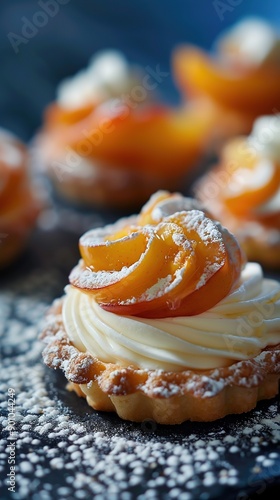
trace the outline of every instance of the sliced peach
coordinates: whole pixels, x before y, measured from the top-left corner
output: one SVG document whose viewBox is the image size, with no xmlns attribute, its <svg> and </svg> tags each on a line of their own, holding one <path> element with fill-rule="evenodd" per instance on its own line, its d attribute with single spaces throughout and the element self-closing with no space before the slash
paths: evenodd
<svg viewBox="0 0 280 500">
<path fill-rule="evenodd" d="M 260 205 L 268 200 L 278 191 L 280 184 L 280 167 L 271 160 L 264 160 L 248 145 L 244 139 L 235 139 L 228 144 L 223 150 L 221 166 L 212 174 L 212 181 L 216 178 L 218 182 L 220 177 L 228 176 L 227 183 L 221 189 L 221 198 L 229 210 L 237 215 L 242 215 L 249 214 Z M 263 174 L 262 184 L 254 186 L 254 180 Z"/>
<path fill-rule="evenodd" d="M 24 181 L 25 173 L 23 168 L 18 168 L 14 169 L 9 167 L 6 165 L 0 163 L 0 174 L 1 178 L 0 185 L 0 206 L 1 208 L 7 204 L 9 204 L 10 200 L 19 188 Z"/>
<path fill-rule="evenodd" d="M 86 266 L 95 272 L 104 270 L 107 271 L 120 271 L 125 267 L 129 268 L 139 260 L 141 256 L 145 251 L 148 240 L 147 235 L 139 232 L 135 232 L 127 236 L 113 240 L 107 239 L 90 246 L 80 243 L 80 252 Z"/>
<path fill-rule="evenodd" d="M 263 224 L 268 227 L 280 230 L 280 210 L 279 208 L 278 212 L 265 214 L 260 213 L 254 214 L 254 218 L 256 218 Z"/>
<path fill-rule="evenodd" d="M 236 240 L 233 235 L 225 230 L 222 232 L 224 244 L 227 250 L 225 256 L 225 262 L 210 278 L 205 285 L 196 290 L 190 295 L 183 300 L 179 308 L 175 312 L 172 312 L 172 316 L 185 316 L 199 314 L 209 309 L 217 304 L 221 300 L 228 295 L 239 276 L 243 263 L 244 257 Z"/>
<path fill-rule="evenodd" d="M 137 302 L 140 298 L 144 294 L 162 279 L 173 274 L 174 261 L 179 265 L 194 269 L 194 255 L 189 247 L 185 250 L 183 261 L 179 259 L 179 254 L 182 253 L 180 246 L 174 244 L 172 237 L 181 230 L 173 224 L 163 224 L 154 231 L 143 228 L 143 233 L 134 233 L 121 240 L 115 240 L 96 246 L 81 246 L 82 255 L 86 256 L 87 276 L 89 269 L 93 272 L 89 277 L 89 285 L 85 287 L 83 276 L 78 280 L 69 279 L 75 286 L 92 291 L 97 301 L 105 307 L 111 304 L 119 304 L 124 303 L 122 307 L 126 307 L 126 303 Z M 139 244 L 140 239 L 140 245 L 132 254 L 133 246 Z M 102 252 L 103 254 L 103 266 L 102 263 Z"/>
<path fill-rule="evenodd" d="M 202 152 L 209 130 L 209 124 L 203 113 L 192 110 L 187 111 L 183 109 L 174 110 L 164 106 L 159 107 L 154 105 L 132 109 L 125 105 L 119 100 L 106 103 L 90 110 L 81 110 L 82 116 L 79 117 L 78 111 L 61 115 L 59 119 L 51 116 L 62 112 L 54 108 L 49 110 L 50 117 L 45 140 L 49 141 L 51 150 L 55 151 L 62 148 L 66 151 L 70 148 L 83 157 L 99 161 L 112 167 L 139 171 L 169 179 L 184 172 L 196 162 Z M 52 126 L 52 120 L 57 122 Z M 44 133 L 42 139 L 44 143 Z"/>
<path fill-rule="evenodd" d="M 213 306 L 229 293 L 240 272 L 242 261 L 239 247 L 234 237 L 227 232 L 223 233 L 223 239 L 220 233 L 209 220 L 204 217 L 199 218 L 195 222 L 196 229 L 188 227 L 187 231 L 188 239 L 195 254 L 195 268 L 191 266 L 185 269 L 176 287 L 171 287 L 159 297 L 149 301 L 137 301 L 133 304 L 121 305 L 117 303 L 113 304 L 101 304 L 105 309 L 118 314 L 142 316 L 152 318 L 199 314 Z M 181 219 L 182 225 L 192 223 L 193 214 L 189 211 L 189 214 L 170 217 L 170 221 Z M 212 230 L 211 245 L 208 238 L 209 223 Z M 231 253 L 226 251 L 226 245 L 231 245 Z M 179 266 L 178 271 L 184 268 Z"/>
<path fill-rule="evenodd" d="M 277 67 L 267 68 L 249 68 L 246 70 L 238 70 L 229 66 L 225 66 L 217 60 L 212 59 L 205 53 L 201 50 L 193 47 L 181 47 L 175 51 L 174 58 L 174 69 L 177 80 L 182 89 L 197 95 L 206 95 L 221 105 L 238 110 L 244 113 L 250 113 L 254 116 L 270 113 L 275 108 L 280 107 L 280 96 L 279 92 L 280 82 L 280 71 Z"/>
<path fill-rule="evenodd" d="M 237 215 L 247 214 L 253 211 L 257 207 L 271 198 L 277 191 L 280 184 L 280 171 L 278 168 L 274 168 L 273 174 L 267 183 L 262 186 L 256 189 L 249 189 L 242 191 L 239 195 L 224 198 L 224 201 L 229 210 Z M 251 172 L 253 176 L 255 172 Z"/>
<path fill-rule="evenodd" d="M 188 116 L 184 111 L 174 111 L 164 108 L 159 112 L 158 107 L 145 109 L 127 110 L 125 114 L 121 111 L 118 115 L 111 116 L 110 110 L 102 108 L 102 112 L 90 117 L 87 129 L 93 133 L 88 135 L 89 141 L 98 142 L 92 150 L 92 157 L 104 162 L 121 167 L 149 172 L 153 172 L 162 176 L 172 177 L 177 173 L 181 173 L 196 161 L 202 148 L 206 131 L 205 119 L 192 113 Z M 78 152 L 79 144 L 76 137 L 71 146 Z"/>
<path fill-rule="evenodd" d="M 155 222 L 152 216 L 153 211 L 157 205 L 161 202 L 165 200 L 170 199 L 170 193 L 167 191 L 158 191 L 158 192 L 151 196 L 151 197 L 148 202 L 144 205 L 138 217 L 137 221 L 139 225 L 143 226 L 147 224 L 154 224 Z"/>
<path fill-rule="evenodd" d="M 177 212 L 156 223 L 151 216 L 153 209 L 164 200 L 168 198 L 168 192 L 159 192 L 147 203 L 139 217 L 140 221 L 145 222 L 147 217 L 152 219 L 153 224 L 130 226 L 123 223 L 123 228 L 115 233 L 112 226 L 104 229 L 91 231 L 80 239 L 80 248 L 83 259 L 83 266 L 75 269 L 70 276 L 70 282 L 75 286 L 93 294 L 95 298 L 103 308 L 118 314 L 135 315 L 147 317 L 160 317 L 197 314 L 212 307 L 228 293 L 239 275 L 242 263 L 239 247 L 234 237 L 205 216 L 202 211 L 194 210 Z"/>
<path fill-rule="evenodd" d="M 16 196 L 17 191 L 22 188 L 22 184 L 27 183 L 27 156 L 26 152 L 24 148 L 21 144 L 16 141 L 11 140 L 11 147 L 16 148 L 21 155 L 20 164 L 16 168 L 5 162 L 0 160 L 0 207 L 2 208 L 7 206 Z"/>
<path fill-rule="evenodd" d="M 93 110 L 95 106 L 94 104 L 89 104 L 84 106 L 80 108 L 67 109 L 62 107 L 55 103 L 51 103 L 47 108 L 45 112 L 45 125 L 47 128 L 52 127 L 60 127 L 66 125 L 71 125 L 76 123 L 86 118 Z"/>
</svg>

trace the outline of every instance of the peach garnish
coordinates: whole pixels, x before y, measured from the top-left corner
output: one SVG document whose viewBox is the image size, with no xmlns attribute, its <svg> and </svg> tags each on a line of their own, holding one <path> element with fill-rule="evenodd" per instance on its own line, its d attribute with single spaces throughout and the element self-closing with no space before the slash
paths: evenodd
<svg viewBox="0 0 280 500">
<path fill-rule="evenodd" d="M 185 210 L 184 205 L 190 206 L 191 202 L 180 196 L 159 191 L 145 206 L 140 215 L 112 226 L 90 231 L 81 238 L 80 245 L 82 261 L 72 272 L 70 276 L 71 284 L 92 295 L 99 304 L 108 311 L 123 315 L 134 315 L 155 318 L 198 314 L 212 307 L 229 293 L 240 274 L 242 263 L 241 252 L 235 238 L 217 223 L 208 218 L 202 211 L 194 209 Z M 179 209 L 168 215 L 170 202 Z"/>
<path fill-rule="evenodd" d="M 0 232 L 6 233 L 12 236 L 24 237 L 27 232 L 33 225 L 40 210 L 41 205 L 39 199 L 33 191 L 33 187 L 30 181 L 29 174 L 29 157 L 25 146 L 19 140 L 9 133 L 4 131 L 0 133 Z M 14 254 L 13 249 L 8 250 L 12 252 L 10 258 Z M 18 248 L 16 243 L 14 251 Z"/>
<path fill-rule="evenodd" d="M 88 116 L 93 110 L 97 106 L 92 103 L 84 106 L 80 108 L 67 109 L 60 107 L 57 103 L 53 103 L 48 106 L 45 112 L 45 123 L 48 128 L 55 127 L 59 129 L 66 125 L 71 125 L 82 120 Z"/>
<path fill-rule="evenodd" d="M 227 180 L 220 190 L 219 197 L 230 211 L 235 214 L 249 217 L 252 212 L 264 203 L 271 199 L 278 191 L 280 184 L 280 165 L 274 161 L 269 159 L 263 159 L 247 142 L 245 138 L 236 138 L 228 143 L 224 148 L 222 152 L 221 163 L 212 173 L 211 178 L 211 182 L 219 181 L 220 178 L 227 176 Z"/>
<path fill-rule="evenodd" d="M 88 159 L 92 159 L 105 165 L 108 164 L 112 167 L 143 172 L 169 179 L 188 170 L 197 160 L 202 153 L 209 131 L 209 123 L 204 115 L 193 110 L 173 109 L 163 105 L 151 104 L 133 109 L 126 105 L 120 100 L 111 100 L 96 106 L 86 107 L 79 110 L 63 110 L 52 104 L 47 111 L 45 128 L 50 138 L 51 147 L 69 148 Z"/>
<path fill-rule="evenodd" d="M 174 55 L 174 69 L 178 82 L 181 87 L 196 95 L 207 95 L 220 104 L 227 107 L 257 116 L 263 114 L 270 113 L 272 109 L 277 108 L 280 104 L 279 88 L 280 82 L 280 70 L 274 67 L 250 67 L 246 69 L 242 68 L 238 71 L 236 67 L 225 66 L 220 61 L 212 59 L 205 53 L 201 50 L 193 47 L 182 47 L 177 49 Z"/>
<path fill-rule="evenodd" d="M 18 157 L 17 159 L 18 163 L 12 166 L 9 162 L 1 160 L 1 143 L 0 146 L 0 207 L 3 211 L 13 206 L 12 205 L 20 203 L 18 199 L 20 197 L 23 202 L 25 193 L 27 200 L 29 192 L 26 173 L 27 167 L 27 155 L 22 145 L 15 139 L 9 138 L 6 139 L 7 145 L 13 149 L 17 153 Z"/>
</svg>

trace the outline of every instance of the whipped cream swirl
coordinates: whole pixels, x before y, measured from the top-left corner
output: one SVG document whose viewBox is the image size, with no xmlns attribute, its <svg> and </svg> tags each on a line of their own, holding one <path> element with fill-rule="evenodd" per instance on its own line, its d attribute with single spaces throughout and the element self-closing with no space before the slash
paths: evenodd
<svg viewBox="0 0 280 500">
<path fill-rule="evenodd" d="M 59 85 L 57 91 L 57 102 L 64 108 L 70 110 L 85 106 L 92 103 L 100 103 L 115 97 L 119 97 L 123 93 L 130 91 L 132 86 L 138 84 L 138 72 L 134 67 L 130 67 L 121 53 L 115 50 L 105 50 L 95 55 L 91 60 L 87 68 L 81 70 L 77 74 L 62 81 Z"/>
<path fill-rule="evenodd" d="M 143 369 L 157 369 L 179 371 L 186 369 L 209 369 L 227 366 L 236 361 L 249 359 L 258 355 L 267 346 L 280 344 L 280 285 L 277 281 L 263 278 L 261 267 L 255 263 L 247 264 L 235 289 L 214 307 L 200 315 L 183 317 L 152 319 L 122 316 L 103 310 L 95 301 L 91 295 L 68 285 L 63 307 L 63 321 L 69 339 L 80 351 L 89 353 L 103 362 L 115 363 L 125 366 L 132 366 Z"/>
</svg>

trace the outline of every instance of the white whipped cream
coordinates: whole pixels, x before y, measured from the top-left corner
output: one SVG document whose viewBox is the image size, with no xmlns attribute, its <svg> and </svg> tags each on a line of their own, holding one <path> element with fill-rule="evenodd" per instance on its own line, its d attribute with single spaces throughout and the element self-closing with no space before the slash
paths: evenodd
<svg viewBox="0 0 280 500">
<path fill-rule="evenodd" d="M 66 295 L 63 308 L 63 320 L 68 337 L 80 351 L 87 352 L 105 362 L 117 363 L 126 366 L 130 365 L 144 369 L 159 369 L 177 371 L 190 368 L 199 369 L 209 369 L 227 366 L 236 361 L 249 359 L 256 356 L 268 345 L 277 345 L 280 341 L 280 284 L 273 280 L 263 279 L 261 267 L 254 262 L 246 265 L 239 282 L 234 291 L 208 311 L 196 316 L 154 319 L 121 316 L 104 310 L 97 304 L 92 296 L 70 286 L 66 287 Z"/>
<path fill-rule="evenodd" d="M 261 204 L 257 209 L 257 213 L 262 214 L 260 215 L 266 214 L 270 214 L 279 213 L 280 211 L 280 188 L 279 188 L 275 195 L 269 200 L 265 203 Z"/>
<path fill-rule="evenodd" d="M 255 120 L 252 131 L 247 140 L 249 145 L 253 149 L 264 158 L 268 158 L 280 164 L 280 115 L 268 115 L 266 116 L 262 116 Z"/>
<path fill-rule="evenodd" d="M 9 168 L 16 169 L 20 167 L 23 160 L 23 154 L 14 135 L 11 133 L 4 130 L 4 129 L 0 128 L 0 161 L 9 165 Z"/>
<path fill-rule="evenodd" d="M 270 160 L 262 158 L 256 165 L 254 169 L 244 168 L 237 169 L 232 175 L 231 181 L 225 188 L 226 195 L 229 197 L 238 195 L 248 191 L 248 186 L 252 190 L 256 190 L 263 187 L 272 179 L 274 172 L 274 166 Z"/>
<path fill-rule="evenodd" d="M 122 93 L 128 91 L 136 80 L 136 77 L 123 56 L 117 51 L 112 50 L 102 52 L 98 54 L 91 59 L 87 68 L 82 70 L 72 77 L 62 81 L 58 87 L 57 92 L 57 100 L 60 105 L 67 109 L 73 109 L 81 107 L 90 103 L 98 102 L 99 103 L 118 96 Z"/>
<path fill-rule="evenodd" d="M 273 28 L 270 24 L 260 19 L 252 17 L 253 18 L 246 18 L 235 25 L 224 34 L 218 42 L 219 49 L 222 54 L 224 53 L 228 56 L 235 57 L 247 64 L 258 66 L 263 65 L 280 64 L 280 41 L 278 33 Z"/>
</svg>

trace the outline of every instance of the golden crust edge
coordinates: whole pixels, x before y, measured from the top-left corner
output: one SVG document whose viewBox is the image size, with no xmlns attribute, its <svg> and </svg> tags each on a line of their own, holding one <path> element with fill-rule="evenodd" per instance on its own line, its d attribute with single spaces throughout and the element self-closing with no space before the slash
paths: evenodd
<svg viewBox="0 0 280 500">
<path fill-rule="evenodd" d="M 88 404 L 96 410 L 116 412 L 122 419 L 140 422 L 150 420 L 162 424 L 179 424 L 187 420 L 204 422 L 217 420 L 229 414 L 238 414 L 247 412 L 256 407 L 258 401 L 272 398 L 278 394 L 280 375 L 280 344 L 262 352 L 262 357 L 236 363 L 226 368 L 196 372 L 192 370 L 177 373 L 151 370 L 138 370 L 131 367 L 124 368 L 112 363 L 104 363 L 86 353 L 82 353 L 73 346 L 67 337 L 61 317 L 62 299 L 57 299 L 47 315 L 47 326 L 40 336 L 47 345 L 43 352 L 44 363 L 55 369 L 59 368 L 63 370 L 68 382 L 67 388 L 86 398 Z"/>
<path fill-rule="evenodd" d="M 252 388 L 248 388 L 233 386 L 227 386 L 215 396 L 208 398 L 200 399 L 191 394 L 185 394 L 181 396 L 175 396 L 164 399 L 155 399 L 145 395 L 139 391 L 128 395 L 111 395 L 103 393 L 100 389 L 97 382 L 93 383 L 89 389 L 86 385 L 71 383 L 67 383 L 67 389 L 75 391 L 77 395 L 86 399 L 89 406 L 98 411 L 116 412 L 121 419 L 137 422 L 153 421 L 159 424 L 173 425 L 180 424 L 186 421 L 209 422 L 218 420 L 230 414 L 240 414 L 248 412 L 254 409 L 259 401 L 275 397 L 278 393 L 278 387 L 280 375 L 275 374 L 268 376 L 259 386 Z"/>
</svg>

